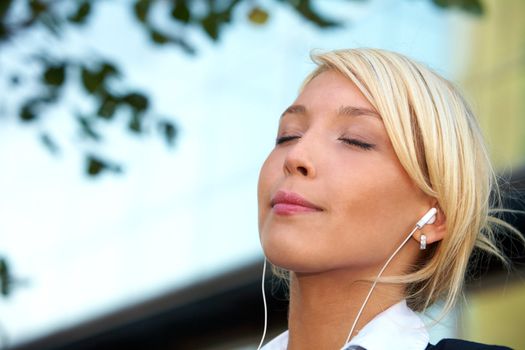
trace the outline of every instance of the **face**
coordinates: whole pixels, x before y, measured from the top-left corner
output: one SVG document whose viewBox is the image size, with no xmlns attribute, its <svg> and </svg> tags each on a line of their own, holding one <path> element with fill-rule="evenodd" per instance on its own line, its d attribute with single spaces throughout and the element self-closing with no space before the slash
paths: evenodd
<svg viewBox="0 0 525 350">
<path fill-rule="evenodd" d="M 381 118 L 352 82 L 336 71 L 325 71 L 309 82 L 293 104 L 285 110 L 280 120 L 276 144 L 263 165 L 260 174 L 258 188 L 259 226 L 260 239 L 266 256 L 275 265 L 297 272 L 319 272 L 338 269 L 361 271 L 376 271 L 410 232 L 419 218 L 430 208 L 429 200 L 412 182 L 400 164 L 392 146 Z M 399 254 L 411 254 L 407 261 L 416 259 L 417 243 L 411 239 Z"/>
</svg>

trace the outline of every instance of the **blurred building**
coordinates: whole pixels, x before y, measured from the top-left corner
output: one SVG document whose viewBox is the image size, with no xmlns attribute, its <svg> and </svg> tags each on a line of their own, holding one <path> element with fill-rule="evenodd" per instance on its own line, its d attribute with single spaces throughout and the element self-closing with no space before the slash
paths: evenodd
<svg viewBox="0 0 525 350">
<path fill-rule="evenodd" d="M 482 20 L 469 23 L 468 39 L 455 44 L 469 46 L 468 62 L 462 74 L 461 85 L 474 103 L 474 110 L 478 115 L 492 154 L 493 159 L 499 173 L 519 180 L 513 187 L 522 194 L 514 193 L 513 206 L 518 209 L 525 210 L 524 181 L 525 171 L 525 2 L 520 0 L 501 1 L 490 0 L 482 2 L 486 5 L 486 14 Z M 518 349 L 525 348 L 525 335 L 522 330 L 525 323 L 525 283 L 519 275 L 513 277 L 502 271 L 492 277 L 492 282 L 483 288 L 473 288 L 468 295 L 467 302 L 463 309 L 463 317 L 460 333 L 463 337 L 489 343 L 503 343 Z M 524 251 L 513 249 L 511 242 L 507 242 L 509 255 L 520 256 L 519 261 L 523 262 Z M 524 216 L 520 215 L 520 232 L 525 232 L 523 221 Z M 517 269 L 523 269 L 523 264 L 517 264 Z"/>
</svg>

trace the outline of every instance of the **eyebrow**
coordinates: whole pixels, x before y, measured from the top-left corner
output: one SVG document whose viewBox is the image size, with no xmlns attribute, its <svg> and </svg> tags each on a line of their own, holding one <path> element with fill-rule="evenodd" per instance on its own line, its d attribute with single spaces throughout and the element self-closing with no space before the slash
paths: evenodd
<svg viewBox="0 0 525 350">
<path fill-rule="evenodd" d="M 375 111 L 371 109 L 359 107 L 347 106 L 341 106 L 339 109 L 337 114 L 343 116 L 348 116 L 352 117 L 364 115 L 362 116 L 369 116 L 379 118 L 381 121 L 381 116 Z"/>
<path fill-rule="evenodd" d="M 286 114 L 306 114 L 306 107 L 303 105 L 291 105 L 281 114 L 281 118 Z"/>
<path fill-rule="evenodd" d="M 342 106 L 338 109 L 337 116 L 347 116 L 351 117 L 360 116 L 370 116 L 378 118 L 381 120 L 380 114 L 371 109 L 359 107 L 349 106 Z M 303 105 L 291 105 L 282 113 L 281 118 L 287 114 L 299 114 L 303 115 L 307 113 L 307 108 Z"/>
</svg>

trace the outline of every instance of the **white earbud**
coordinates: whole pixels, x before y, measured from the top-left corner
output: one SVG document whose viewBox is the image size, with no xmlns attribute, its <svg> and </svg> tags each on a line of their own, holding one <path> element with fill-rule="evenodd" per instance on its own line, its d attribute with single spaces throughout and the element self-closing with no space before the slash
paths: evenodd
<svg viewBox="0 0 525 350">
<path fill-rule="evenodd" d="M 433 207 L 416 223 L 417 228 L 420 229 L 427 224 L 432 224 L 435 222 L 436 218 L 437 209 Z"/>
</svg>

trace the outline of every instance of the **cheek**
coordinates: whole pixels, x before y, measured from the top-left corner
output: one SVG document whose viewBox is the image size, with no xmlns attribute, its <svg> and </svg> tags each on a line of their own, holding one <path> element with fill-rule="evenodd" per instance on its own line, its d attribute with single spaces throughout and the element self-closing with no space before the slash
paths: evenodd
<svg viewBox="0 0 525 350">
<path fill-rule="evenodd" d="M 278 174 L 276 167 L 276 159 L 274 152 L 272 152 L 265 161 L 262 166 L 259 175 L 257 192 L 258 204 L 258 217 L 259 233 L 263 223 L 269 211 L 269 206 L 271 191 L 277 180 L 276 178 Z"/>
<path fill-rule="evenodd" d="M 376 166 L 362 167 L 358 170 L 350 170 L 340 173 L 336 181 L 332 182 L 330 192 L 335 194 L 336 201 L 333 208 L 334 216 L 332 241 L 337 242 L 334 246 L 340 256 L 344 257 L 349 248 L 354 256 L 361 258 L 363 263 L 370 263 L 369 259 L 383 260 L 410 231 L 417 220 L 417 211 L 414 205 L 417 201 L 415 195 L 417 191 L 412 184 L 407 175 L 394 164 L 383 163 Z"/>
<path fill-rule="evenodd" d="M 261 244 L 266 258 L 274 265 L 294 271 L 310 271 L 304 267 L 321 260 L 316 256 L 320 250 L 316 248 L 315 236 L 319 237 L 324 222 L 314 218 L 299 217 L 295 219 L 290 217 L 282 218 L 277 217 L 272 213 L 270 205 L 271 196 L 286 180 L 282 168 L 284 160 L 278 151 L 274 151 L 268 157 L 261 167 L 258 183 L 258 225 Z"/>
<path fill-rule="evenodd" d="M 399 213 L 408 211 L 420 198 L 419 191 L 397 160 L 394 155 L 381 155 L 370 160 L 371 156 L 363 162 L 360 158 L 348 163 L 353 165 L 337 172 L 337 178 L 332 181 L 334 188 L 330 191 L 341 195 L 334 196 L 344 202 L 339 206 L 348 212 L 348 205 L 354 210 L 367 213 L 362 217 L 375 222 L 382 223 L 381 217 L 397 217 Z"/>
</svg>

